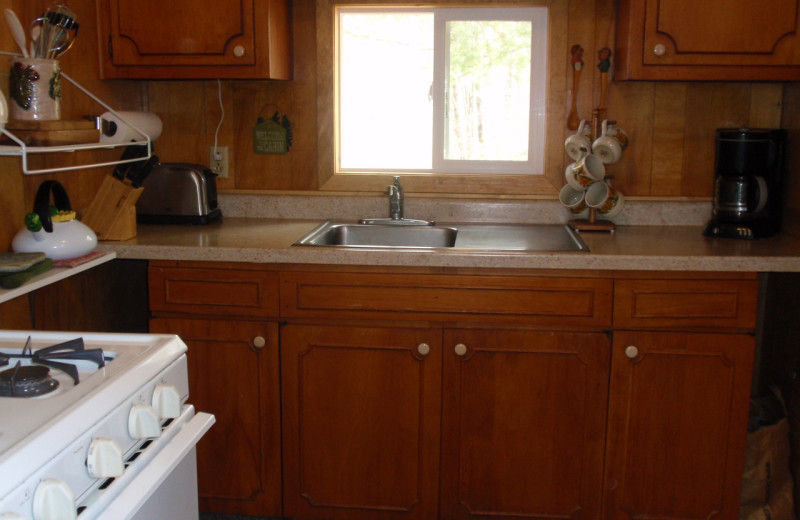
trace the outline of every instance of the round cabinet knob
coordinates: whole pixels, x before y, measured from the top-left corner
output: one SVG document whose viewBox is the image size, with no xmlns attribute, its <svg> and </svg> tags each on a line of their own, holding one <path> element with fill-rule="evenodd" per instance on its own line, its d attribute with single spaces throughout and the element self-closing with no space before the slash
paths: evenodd
<svg viewBox="0 0 800 520">
<path fill-rule="evenodd" d="M 75 520 L 77 517 L 74 494 L 66 483 L 60 480 L 52 478 L 45 478 L 38 485 L 34 493 L 33 500 L 33 516 L 34 520 Z"/>
<path fill-rule="evenodd" d="M 253 346 L 259 349 L 263 348 L 266 344 L 266 340 L 264 337 L 260 336 L 256 336 L 253 340 Z"/>
<path fill-rule="evenodd" d="M 99 437 L 92 440 L 88 451 L 86 463 L 89 474 L 92 478 L 115 478 L 121 476 L 124 471 L 123 453 L 118 443 L 112 438 Z"/>
<path fill-rule="evenodd" d="M 137 403 L 132 406 L 129 416 L 128 425 L 129 435 L 134 439 L 145 439 L 158 437 L 161 433 L 161 428 L 158 416 L 155 410 L 145 403 Z"/>
<path fill-rule="evenodd" d="M 181 412 L 181 397 L 179 392 L 175 386 L 163 384 L 155 386 L 152 402 L 152 407 L 156 412 L 159 418 L 163 420 L 173 418 L 177 418 Z"/>
<path fill-rule="evenodd" d="M 245 52 L 245 50 L 244 46 L 240 45 L 236 45 L 233 50 L 233 53 L 235 57 L 240 57 L 244 56 Z"/>
<path fill-rule="evenodd" d="M 467 352 L 467 346 L 462 343 L 460 343 L 455 346 L 454 350 L 456 355 L 460 356 L 464 356 Z"/>
<path fill-rule="evenodd" d="M 663 56 L 665 55 L 667 50 L 665 45 L 660 43 L 655 45 L 653 49 L 653 53 L 657 56 Z"/>
<path fill-rule="evenodd" d="M 417 349 L 419 354 L 423 356 L 429 355 L 430 351 L 430 346 L 426 343 L 422 343 L 418 345 Z"/>
<path fill-rule="evenodd" d="M 639 351 L 637 347 L 632 345 L 627 347 L 626 347 L 624 351 L 625 354 L 628 358 L 633 359 L 637 357 L 639 353 Z"/>
<path fill-rule="evenodd" d="M 0 520 L 25 520 L 27 519 L 23 516 L 19 514 L 11 512 L 6 512 L 8 513 L 4 513 L 0 514 Z"/>
</svg>

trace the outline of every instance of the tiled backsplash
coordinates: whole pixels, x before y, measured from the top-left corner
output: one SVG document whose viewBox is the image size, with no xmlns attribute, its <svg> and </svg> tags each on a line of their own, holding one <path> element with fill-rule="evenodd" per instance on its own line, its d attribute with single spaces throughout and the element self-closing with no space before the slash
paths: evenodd
<svg viewBox="0 0 800 520">
<path fill-rule="evenodd" d="M 387 197 L 369 196 L 275 195 L 261 194 L 219 193 L 219 203 L 224 216 L 258 218 L 329 219 L 353 220 L 370 217 L 388 217 L 389 212 Z M 474 199 L 430 198 L 405 197 L 405 218 L 425 219 L 443 222 L 507 222 L 530 223 L 565 223 L 574 217 L 557 201 L 547 200 L 503 200 L 490 201 Z M 626 200 L 622 213 L 612 220 L 619 225 L 705 225 L 711 216 L 711 202 L 678 201 Z"/>
</svg>

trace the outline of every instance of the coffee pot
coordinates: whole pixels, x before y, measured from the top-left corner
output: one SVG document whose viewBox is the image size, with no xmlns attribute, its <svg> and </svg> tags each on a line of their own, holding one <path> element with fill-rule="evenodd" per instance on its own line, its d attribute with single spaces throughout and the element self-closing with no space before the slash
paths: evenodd
<svg viewBox="0 0 800 520">
<path fill-rule="evenodd" d="M 707 236 L 752 239 L 770 236 L 780 231 L 783 185 L 783 154 L 786 132 L 782 129 L 716 129 L 715 178 L 712 218 L 703 232 Z"/>
</svg>

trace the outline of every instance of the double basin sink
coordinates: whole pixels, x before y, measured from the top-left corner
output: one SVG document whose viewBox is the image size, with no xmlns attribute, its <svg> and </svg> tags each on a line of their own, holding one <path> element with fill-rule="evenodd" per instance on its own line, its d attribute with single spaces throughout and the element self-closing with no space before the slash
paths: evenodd
<svg viewBox="0 0 800 520">
<path fill-rule="evenodd" d="M 362 248 L 434 250 L 457 250 L 491 252 L 587 252 L 588 247 L 574 230 L 564 225 L 476 224 L 424 225 L 369 224 L 327 221 L 293 244 L 299 246 L 331 247 L 338 248 Z"/>
</svg>

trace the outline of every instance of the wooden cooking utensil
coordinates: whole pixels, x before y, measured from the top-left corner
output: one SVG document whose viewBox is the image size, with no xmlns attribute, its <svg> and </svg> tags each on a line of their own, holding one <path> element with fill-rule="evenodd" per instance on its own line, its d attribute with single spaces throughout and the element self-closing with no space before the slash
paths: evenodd
<svg viewBox="0 0 800 520">
<path fill-rule="evenodd" d="M 567 126 L 569 130 L 577 130 L 581 121 L 577 113 L 577 100 L 579 81 L 583 65 L 582 56 L 584 50 L 580 45 L 576 44 L 571 47 L 571 63 L 573 70 L 573 84 L 570 110 L 568 115 Z"/>
<path fill-rule="evenodd" d="M 601 84 L 600 101 L 597 109 L 601 111 L 601 118 L 605 118 L 606 104 L 606 97 L 608 77 L 608 71 L 610 70 L 611 64 L 610 57 L 611 59 L 612 52 L 607 46 L 598 51 L 598 59 L 600 60 L 598 67 L 601 73 Z"/>
</svg>

